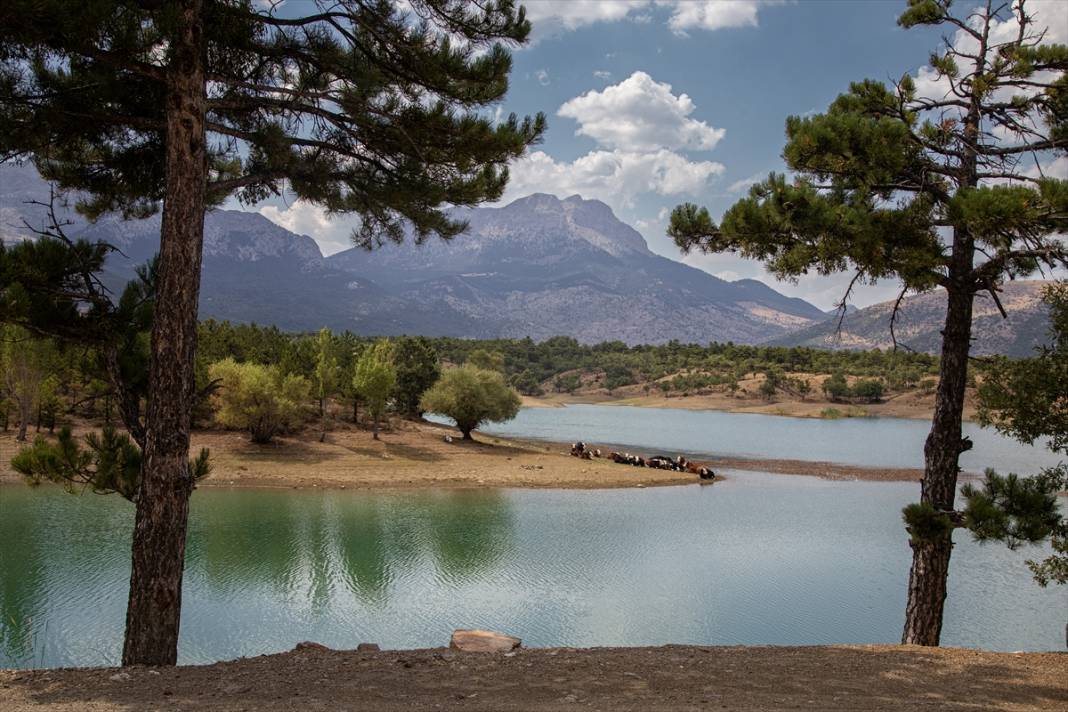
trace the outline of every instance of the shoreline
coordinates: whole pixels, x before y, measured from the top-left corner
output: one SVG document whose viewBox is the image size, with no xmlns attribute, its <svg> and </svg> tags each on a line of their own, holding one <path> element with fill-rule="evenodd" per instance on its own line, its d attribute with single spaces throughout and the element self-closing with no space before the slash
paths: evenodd
<svg viewBox="0 0 1068 712">
<path fill-rule="evenodd" d="M 569 456 L 570 443 L 476 433 L 475 442 L 460 441 L 453 428 L 425 421 L 395 420 L 376 442 L 368 431 L 346 423 L 336 423 L 321 444 L 318 431 L 310 428 L 265 445 L 253 445 L 243 432 L 199 429 L 192 433 L 193 452 L 204 446 L 211 450 L 212 474 L 199 484 L 200 488 L 308 489 L 398 491 L 418 489 L 503 488 L 546 489 L 611 489 L 703 484 L 695 474 L 617 464 L 605 458 L 584 460 Z M 715 480 L 702 482 L 708 486 L 731 478 L 723 470 L 759 471 L 777 475 L 811 476 L 829 480 L 918 481 L 924 472 L 919 468 L 880 468 L 801 460 L 718 456 L 683 451 L 678 453 L 718 472 Z M 0 486 L 26 485 L 22 477 L 10 468 L 10 459 L 19 448 L 10 432 L 0 434 Z M 75 429 L 76 436 L 93 426 L 84 422 Z M 617 445 L 649 457 L 654 452 Z M 607 453 L 613 446 L 589 443 Z"/>
<path fill-rule="evenodd" d="M 34 670 L 0 670 L 0 707 L 11 712 L 34 710 L 112 712 L 133 709 L 150 709 L 287 712 L 296 709 L 398 711 L 448 709 L 509 711 L 577 709 L 664 711 L 710 709 L 755 710 L 791 708 L 822 709 L 907 710 L 926 707 L 948 710 L 973 710 L 980 699 L 984 709 L 1018 711 L 1064 709 L 1068 703 L 1068 679 L 1063 675 L 1066 653 L 998 653 L 969 649 L 887 645 L 835 645 L 798 647 L 672 645 L 624 648 L 521 648 L 510 653 L 471 653 L 442 648 L 380 651 L 332 650 L 311 642 L 290 651 L 209 664 L 158 668 L 77 668 Z"/>
<path fill-rule="evenodd" d="M 733 397 L 722 393 L 680 396 L 653 395 L 638 393 L 609 394 L 604 391 L 578 394 L 552 393 L 541 396 L 522 396 L 524 407 L 545 408 L 557 408 L 572 405 L 595 405 L 700 411 L 709 411 L 829 420 L 843 418 L 899 418 L 911 420 L 930 420 L 933 416 L 933 395 L 910 391 L 893 395 L 877 403 L 841 403 L 821 399 L 801 400 L 784 399 L 769 402 L 758 398 Z M 963 417 L 966 422 L 974 422 L 975 408 L 969 397 Z M 826 411 L 837 411 L 838 415 L 830 417 Z"/>
</svg>

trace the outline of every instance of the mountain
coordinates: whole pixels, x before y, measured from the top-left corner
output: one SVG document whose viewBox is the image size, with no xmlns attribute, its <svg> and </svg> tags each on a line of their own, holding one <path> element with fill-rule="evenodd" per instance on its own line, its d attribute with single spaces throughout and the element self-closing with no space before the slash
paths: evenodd
<svg viewBox="0 0 1068 712">
<path fill-rule="evenodd" d="M 543 338 L 568 334 L 586 343 L 617 339 L 629 343 L 659 343 L 674 339 L 699 342 L 730 340 L 751 343 L 822 318 L 824 314 L 803 300 L 789 298 L 754 280 L 729 282 L 651 252 L 639 232 L 618 220 L 605 203 L 574 196 L 561 200 L 546 194 L 533 194 L 501 208 L 480 208 L 459 213 L 470 225 L 468 233 L 449 242 L 388 244 L 373 252 L 353 248 L 325 259 L 327 265 L 382 284 L 388 283 L 406 303 L 435 306 L 439 313 L 465 316 L 478 332 L 464 335 Z"/>
<path fill-rule="evenodd" d="M 1049 343 L 1049 308 L 1040 300 L 1043 288 L 1052 283 L 1037 280 L 1007 282 L 998 296 L 1009 317 L 1005 320 L 987 292 L 977 294 L 973 311 L 973 333 L 975 340 L 971 351 L 976 355 L 1001 354 L 1020 357 L 1033 355 L 1035 347 Z M 840 335 L 836 334 L 838 319 L 837 315 L 822 323 L 801 329 L 767 342 L 773 345 L 860 349 L 891 348 L 893 344 L 888 327 L 894 301 L 888 301 L 849 313 L 844 318 Z M 945 292 L 940 289 L 923 294 L 912 295 L 904 299 L 895 326 L 898 342 L 914 350 L 935 353 L 939 351 L 946 307 Z"/>
<path fill-rule="evenodd" d="M 274 324 L 285 330 L 312 330 L 324 325 L 365 334 L 415 333 L 479 338 L 570 335 L 586 343 L 617 339 L 630 343 L 661 343 L 669 340 L 758 342 L 825 319 L 827 315 L 803 300 L 785 297 L 757 280 L 726 281 L 651 252 L 640 234 L 616 218 L 608 206 L 598 201 L 534 194 L 503 207 L 456 211 L 471 224 L 468 232 L 448 242 L 432 239 L 423 245 L 390 243 L 370 253 L 356 248 L 324 258 L 312 237 L 293 234 L 257 213 L 216 209 L 206 217 L 201 317 Z M 107 264 L 109 282 L 117 287 L 132 276 L 134 267 L 149 258 L 158 248 L 159 216 L 132 222 L 109 216 L 91 225 L 75 216 L 69 235 L 109 242 L 119 248 Z M 26 200 L 47 200 L 47 186 L 30 166 L 0 166 L 0 237 L 7 241 L 31 238 L 20 222 L 41 225 L 44 211 Z"/>
</svg>

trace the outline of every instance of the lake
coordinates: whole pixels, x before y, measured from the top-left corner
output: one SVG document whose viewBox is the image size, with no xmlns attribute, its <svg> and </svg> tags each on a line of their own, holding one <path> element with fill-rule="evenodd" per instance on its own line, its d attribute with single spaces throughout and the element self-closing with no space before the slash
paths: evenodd
<svg viewBox="0 0 1068 712">
<path fill-rule="evenodd" d="M 915 483 L 829 482 L 812 478 L 740 472 L 715 485 L 602 491 L 498 490 L 373 494 L 352 492 L 199 490 L 193 498 L 179 661 L 197 663 L 284 650 L 305 639 L 344 649 L 365 641 L 391 648 L 444 646 L 455 627 L 486 627 L 518 635 L 530 646 L 652 645 L 665 643 L 754 644 L 891 643 L 899 640 L 910 554 L 898 514 L 918 494 Z M 57 489 L 0 488 L 0 667 L 118 664 L 128 578 L 132 506 L 115 497 L 70 496 Z M 1032 582 L 1023 561 L 1045 550 L 1011 552 L 998 545 L 979 546 L 957 532 L 943 643 L 999 650 L 1063 650 L 1066 603 L 1064 589 L 1041 589 Z"/>
<path fill-rule="evenodd" d="M 562 408 L 525 408 L 511 422 L 487 425 L 482 431 L 493 434 L 567 442 L 578 440 L 644 449 L 648 453 L 664 451 L 768 459 L 791 459 L 876 467 L 923 467 L 923 445 L 931 424 L 928 420 L 885 418 L 847 418 L 832 420 L 767 415 L 603 405 L 573 405 Z M 961 456 L 962 469 L 980 474 L 989 466 L 1004 472 L 1032 473 L 1040 467 L 1055 465 L 1060 459 L 1044 447 L 1025 445 L 972 423 L 965 423 L 964 432 L 974 441 L 974 448 Z"/>
</svg>

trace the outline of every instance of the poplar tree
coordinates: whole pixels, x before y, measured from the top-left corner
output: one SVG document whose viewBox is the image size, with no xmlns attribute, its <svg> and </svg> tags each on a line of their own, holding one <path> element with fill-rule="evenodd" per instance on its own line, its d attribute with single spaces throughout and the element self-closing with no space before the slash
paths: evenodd
<svg viewBox="0 0 1068 712">
<path fill-rule="evenodd" d="M 384 413 L 390 395 L 393 391 L 397 381 L 397 373 L 393 362 L 394 356 L 393 346 L 386 338 L 378 341 L 372 346 L 364 350 L 356 364 L 353 379 L 353 387 L 366 404 L 372 418 L 373 439 L 379 440 L 379 420 Z"/>
<path fill-rule="evenodd" d="M 949 0 L 909 0 L 898 22 L 902 27 L 937 26 L 956 33 L 930 60 L 934 90 L 922 91 L 908 73 L 895 82 L 865 81 L 852 84 L 822 115 L 787 118 L 784 158 L 794 176 L 772 174 L 714 223 L 707 210 L 688 203 L 674 209 L 668 232 L 683 251 L 730 252 L 761 261 L 780 278 L 849 271 L 854 275 L 840 306 L 844 309 L 854 283 L 893 279 L 902 283 L 897 305 L 907 293 L 943 288 L 947 300 L 935 410 L 924 450 L 925 468 L 919 505 L 906 511 L 913 555 L 902 643 L 926 645 L 939 644 L 950 559 L 959 455 L 971 446 L 961 429 L 974 300 L 981 292 L 998 302 L 998 283 L 1067 264 L 1068 247 L 1057 233 L 1068 228 L 1068 182 L 1043 176 L 1040 166 L 1068 148 L 1068 47 L 1046 43 L 1026 0 L 991 2 L 970 13 L 952 14 Z"/>
<path fill-rule="evenodd" d="M 512 59 L 505 45 L 524 42 L 531 27 L 511 0 L 472 4 L 458 0 L 342 0 L 267 5 L 251 0 L 176 0 L 172 2 L 11 0 L 0 4 L 0 160 L 31 160 L 43 176 L 65 190 L 79 191 L 78 209 L 90 219 L 112 210 L 142 218 L 162 208 L 162 225 L 143 432 L 142 474 L 137 498 L 123 665 L 176 663 L 189 498 L 195 481 L 188 459 L 191 412 L 195 401 L 194 354 L 205 210 L 233 196 L 248 204 L 285 190 L 332 213 L 354 212 L 361 220 L 353 240 L 367 247 L 411 233 L 417 241 L 460 234 L 466 224 L 449 216 L 445 206 L 471 206 L 500 197 L 507 181 L 506 164 L 541 137 L 544 117 L 489 119 L 489 108 L 505 96 Z M 38 302 L 52 298 L 47 290 L 29 297 Z M 24 316 L 36 310 L 9 300 Z"/>
<path fill-rule="evenodd" d="M 325 442 L 327 427 L 326 400 L 335 393 L 338 385 L 339 369 L 331 331 L 324 326 L 319 332 L 317 340 L 317 354 L 314 378 L 314 384 L 318 401 L 321 428 L 320 437 L 320 442 Z"/>
</svg>

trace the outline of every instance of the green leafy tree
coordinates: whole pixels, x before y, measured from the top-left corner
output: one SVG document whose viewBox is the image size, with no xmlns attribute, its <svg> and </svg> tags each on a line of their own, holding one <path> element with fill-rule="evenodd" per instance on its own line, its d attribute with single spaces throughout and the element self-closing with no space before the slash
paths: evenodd
<svg viewBox="0 0 1068 712">
<path fill-rule="evenodd" d="M 432 386 L 440 376 L 441 371 L 437 352 L 430 340 L 424 337 L 410 337 L 404 336 L 393 340 L 394 364 L 396 371 L 396 383 L 393 394 L 394 402 L 398 411 L 410 417 L 418 417 L 422 415 L 419 405 L 422 394 Z"/>
<path fill-rule="evenodd" d="M 974 295 L 987 290 L 996 298 L 999 280 L 1029 275 L 1041 267 L 1055 268 L 1068 262 L 1068 245 L 1055 235 L 1068 227 L 1068 181 L 1030 175 L 1025 161 L 1039 152 L 1063 152 L 1068 145 L 1068 47 L 1044 43 L 1027 2 L 991 4 L 962 16 L 952 14 L 949 0 L 910 0 L 898 23 L 905 28 L 921 25 L 946 27 L 957 34 L 929 59 L 941 87 L 935 96 L 923 96 L 909 74 L 889 85 L 871 79 L 855 83 L 821 115 L 787 118 L 784 157 L 795 178 L 772 174 L 714 223 L 708 211 L 691 204 L 679 205 L 671 216 L 669 233 L 683 250 L 735 253 L 761 260 L 779 277 L 852 271 L 856 280 L 900 279 L 903 293 L 942 287 L 948 295 L 935 412 L 927 442 L 920 502 L 936 511 L 953 511 L 960 453 L 967 447 L 961 429 Z M 950 532 L 940 530 L 920 538 L 912 531 L 913 561 L 902 642 L 925 645 L 939 644 L 952 543 Z M 995 26 L 1016 28 L 1009 36 L 991 33 Z"/>
<path fill-rule="evenodd" d="M 388 400 L 396 385 L 397 375 L 393 362 L 393 346 L 388 340 L 382 339 L 364 351 L 356 364 L 353 382 L 355 390 L 366 404 L 372 419 L 373 439 L 379 440 L 379 420 L 385 412 Z"/>
<path fill-rule="evenodd" d="M 423 395 L 421 407 L 426 411 L 438 413 L 454 419 L 465 440 L 472 440 L 471 432 L 484 422 L 501 422 L 510 420 L 517 415 L 521 404 L 518 394 L 509 386 L 500 372 L 478 368 L 470 364 L 446 370 L 436 384 Z"/>
<path fill-rule="evenodd" d="M 850 394 L 855 397 L 863 399 L 873 403 L 881 400 L 884 394 L 885 389 L 883 385 L 880 381 L 873 379 L 861 379 L 854 384 L 850 390 Z"/>
<path fill-rule="evenodd" d="M 325 327 L 319 331 L 317 342 L 317 355 L 314 382 L 318 404 L 321 427 L 320 442 L 325 440 L 327 428 L 326 402 L 337 390 L 339 379 L 339 369 L 331 331 Z"/>
<path fill-rule="evenodd" d="M 498 351 L 488 351 L 484 349 L 474 349 L 468 356 L 464 363 L 481 369 L 501 372 L 505 372 L 505 359 L 503 354 Z"/>
<path fill-rule="evenodd" d="M 210 366 L 209 377 L 219 385 L 213 396 L 216 408 L 216 421 L 223 427 L 247 431 L 253 443 L 267 443 L 277 434 L 293 430 L 302 425 L 305 404 L 310 394 L 310 384 L 304 377 L 294 374 L 283 374 L 279 367 L 248 362 L 238 364 L 231 357 Z"/>
<path fill-rule="evenodd" d="M 443 205 L 469 206 L 500 198 L 507 180 L 506 162 L 519 156 L 544 132 L 544 117 L 492 121 L 485 110 L 505 97 L 512 62 L 504 44 L 525 42 L 531 27 L 511 0 L 480 4 L 454 0 L 413 0 L 403 4 L 366 0 L 286 6 L 242 0 L 192 0 L 132 4 L 121 0 L 81 3 L 10 0 L 0 5 L 0 160 L 29 157 L 45 177 L 63 188 L 84 191 L 79 207 L 90 219 L 112 210 L 138 218 L 162 209 L 159 297 L 152 335 L 148 377 L 152 393 L 143 427 L 143 470 L 132 547 L 132 570 L 123 665 L 176 663 L 188 501 L 194 482 L 188 467 L 189 427 L 197 398 L 194 365 L 205 210 L 232 195 L 252 203 L 287 186 L 297 197 L 336 212 L 357 212 L 361 220 L 355 240 L 364 246 L 404 238 L 406 225 L 417 240 L 458 235 L 466 226 L 443 211 Z"/>
<path fill-rule="evenodd" d="M 822 389 L 829 399 L 833 401 L 839 401 L 845 399 L 850 393 L 850 388 L 844 374 L 840 373 L 836 373 L 825 379 L 822 385 Z"/>
<path fill-rule="evenodd" d="M 25 330 L 18 327 L 10 326 L 0 329 L 0 368 L 3 378 L 1 386 L 7 399 L 14 404 L 19 423 L 15 441 L 24 442 L 27 438 L 27 430 L 39 401 L 43 384 L 47 376 L 47 359 L 48 343 L 44 340 L 32 338 Z"/>
<path fill-rule="evenodd" d="M 512 379 L 512 385 L 521 393 L 525 395 L 536 396 L 542 395 L 543 391 L 539 382 L 532 372 L 528 368 L 519 373 L 514 375 Z"/>
</svg>

